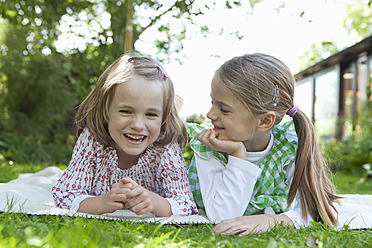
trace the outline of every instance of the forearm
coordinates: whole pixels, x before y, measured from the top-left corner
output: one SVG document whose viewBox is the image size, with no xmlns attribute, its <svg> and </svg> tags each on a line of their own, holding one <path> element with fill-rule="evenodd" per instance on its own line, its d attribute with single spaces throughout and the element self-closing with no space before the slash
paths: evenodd
<svg viewBox="0 0 372 248">
<path fill-rule="evenodd" d="M 269 218 L 267 219 L 272 220 L 268 223 L 270 227 L 272 226 L 279 225 L 288 226 L 292 226 L 294 225 L 290 218 L 288 216 L 280 214 L 267 214 Z"/>
<path fill-rule="evenodd" d="M 302 213 L 301 206 L 302 205 L 298 204 L 295 209 L 282 213 L 281 215 L 283 215 L 290 219 L 294 226 L 298 229 L 304 227 L 309 226 L 310 224 L 313 220 L 309 214 L 308 215 L 306 220 L 302 218 Z"/>
<path fill-rule="evenodd" d="M 98 195 L 100 196 L 90 197 L 85 199 L 81 202 L 79 206 L 78 211 L 79 212 L 98 215 L 106 213 L 111 213 L 115 211 L 117 209 L 124 209 L 124 203 L 120 202 L 116 202 L 112 204 L 105 204 L 105 199 L 106 195 Z M 117 205 L 113 207 L 113 204 Z"/>
<path fill-rule="evenodd" d="M 155 216 L 160 217 L 168 217 L 172 215 L 172 211 L 171 206 L 167 199 L 153 192 L 149 191 L 148 192 L 152 202 L 153 207 L 153 211 L 152 212 Z"/>
<path fill-rule="evenodd" d="M 256 226 L 257 227 L 253 228 L 253 232 L 262 232 L 269 231 L 271 227 L 278 226 L 292 226 L 294 225 L 290 218 L 285 215 L 279 214 L 264 214 L 262 215 L 257 215 L 258 219 L 252 220 L 253 222 L 256 221 Z"/>
<path fill-rule="evenodd" d="M 254 186 L 262 170 L 247 161 L 246 161 L 235 158 L 229 158 L 229 164 L 225 167 L 213 158 L 209 160 L 202 160 L 197 158 L 196 164 L 198 172 L 199 182 L 205 208 L 208 218 L 214 221 L 219 221 L 242 216 L 250 201 Z"/>
</svg>

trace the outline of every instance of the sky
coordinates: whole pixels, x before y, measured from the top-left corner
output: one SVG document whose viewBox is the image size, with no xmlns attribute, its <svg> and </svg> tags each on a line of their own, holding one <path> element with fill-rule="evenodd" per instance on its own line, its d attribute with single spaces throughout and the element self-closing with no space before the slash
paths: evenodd
<svg viewBox="0 0 372 248">
<path fill-rule="evenodd" d="M 347 36 L 343 24 L 346 14 L 345 2 L 350 2 L 354 0 L 285 0 L 285 6 L 278 11 L 276 9 L 282 1 L 274 0 L 263 0 L 251 9 L 248 0 L 242 0 L 243 5 L 229 10 L 225 8 L 222 1 L 217 1 L 216 8 L 205 14 L 195 18 L 195 23 L 207 25 L 211 33 L 205 38 L 195 26 L 187 26 L 187 35 L 188 39 L 183 41 L 184 49 L 182 53 L 182 64 L 175 60 L 180 56 L 172 53 L 170 63 L 163 65 L 174 84 L 176 92 L 184 101 L 180 114 L 185 118 L 195 113 L 206 115 L 210 107 L 210 83 L 214 73 L 225 61 L 233 57 L 249 53 L 265 53 L 275 56 L 288 65 L 293 74 L 298 73 L 300 62 L 299 56 L 303 55 L 313 42 L 318 42 L 330 40 L 336 40 L 339 45 L 343 47 L 355 44 L 355 38 Z M 153 41 L 157 28 L 145 30 L 135 45 L 136 49 L 143 53 L 150 54 L 154 51 Z M 80 46 L 84 50 L 84 44 L 88 41 L 69 40 L 75 44 L 70 46 Z M 63 36 L 56 44 L 61 48 L 69 43 Z M 237 31 L 244 37 L 240 40 L 231 34 Z M 182 25 L 172 20 L 172 28 L 177 29 L 177 25 Z M 102 20 L 107 18 L 107 14 L 103 13 Z M 87 32 L 86 38 L 95 33 Z M 86 18 L 82 12 L 81 19 Z M 68 28 L 61 25 L 60 29 Z M 200 3 L 211 0 L 201 0 Z M 149 18 L 143 15 L 144 19 Z M 90 27 L 91 31 L 95 27 Z"/>
</svg>

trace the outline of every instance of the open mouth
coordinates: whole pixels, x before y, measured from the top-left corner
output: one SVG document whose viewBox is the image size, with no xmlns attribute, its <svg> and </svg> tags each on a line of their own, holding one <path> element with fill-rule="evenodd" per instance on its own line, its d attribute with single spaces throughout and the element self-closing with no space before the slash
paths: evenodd
<svg viewBox="0 0 372 248">
<path fill-rule="evenodd" d="M 142 141 L 148 136 L 138 135 L 128 134 L 124 134 L 125 136 L 126 137 L 131 140 L 136 141 Z"/>
</svg>

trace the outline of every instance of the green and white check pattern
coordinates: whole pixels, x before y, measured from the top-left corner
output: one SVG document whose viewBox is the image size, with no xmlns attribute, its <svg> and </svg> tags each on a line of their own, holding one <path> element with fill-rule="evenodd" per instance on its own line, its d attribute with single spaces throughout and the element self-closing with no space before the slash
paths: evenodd
<svg viewBox="0 0 372 248">
<path fill-rule="evenodd" d="M 282 125 L 279 125 L 273 128 L 274 143 L 270 152 L 266 158 L 257 165 L 263 170 L 255 185 L 252 196 L 244 215 L 250 215 L 270 207 L 277 213 L 287 211 L 287 197 L 290 185 L 286 183 L 287 177 L 285 171 L 286 166 L 295 160 L 297 145 L 297 138 L 295 140 L 288 135 L 288 132 L 294 131 L 293 121 L 292 120 Z M 206 127 L 192 123 L 186 123 L 190 138 L 190 145 L 196 155 L 204 159 L 209 159 L 212 155 L 224 165 L 228 164 L 227 163 L 228 154 L 223 153 L 212 150 L 197 140 L 197 136 Z M 194 156 L 188 169 L 188 173 L 191 189 L 193 193 L 194 199 L 199 208 L 205 209 L 200 189 L 198 175 Z M 293 202 L 292 206 L 296 206 L 296 202 Z"/>
</svg>

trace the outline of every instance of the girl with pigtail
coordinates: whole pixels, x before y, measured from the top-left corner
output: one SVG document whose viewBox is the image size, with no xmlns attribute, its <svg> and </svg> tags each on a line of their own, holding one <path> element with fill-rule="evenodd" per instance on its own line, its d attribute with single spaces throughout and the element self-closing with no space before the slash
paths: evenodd
<svg viewBox="0 0 372 248">
<path fill-rule="evenodd" d="M 310 221 L 322 222 L 332 227 L 337 224 L 336 207 L 339 197 L 335 195 L 333 187 L 327 176 L 327 168 L 318 147 L 312 123 L 300 109 L 293 102 L 295 81 L 288 67 L 275 57 L 264 54 L 249 54 L 228 60 L 217 70 L 211 84 L 212 107 L 207 115 L 213 126 L 209 128 L 194 124 L 187 124 L 190 137 L 190 144 L 195 153 L 188 171 L 192 191 L 198 207 L 204 209 L 209 219 L 218 223 L 212 230 L 217 233 L 245 235 L 252 232 L 262 232 L 279 223 L 300 227 L 309 225 Z M 282 125 L 278 125 L 286 114 L 293 118 Z"/>
</svg>

